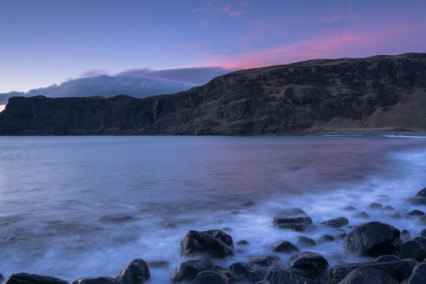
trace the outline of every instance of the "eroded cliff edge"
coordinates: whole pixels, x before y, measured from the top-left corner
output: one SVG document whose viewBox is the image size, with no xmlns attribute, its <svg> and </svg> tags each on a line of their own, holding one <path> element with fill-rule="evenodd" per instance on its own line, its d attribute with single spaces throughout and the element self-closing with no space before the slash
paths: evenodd
<svg viewBox="0 0 426 284">
<path fill-rule="evenodd" d="M 335 131 L 374 131 L 389 130 L 426 131 L 426 53 L 408 53 L 394 56 L 377 56 L 360 59 L 313 60 L 298 63 L 237 71 L 215 78 L 207 84 L 178 94 L 157 96 L 141 99 L 121 95 L 108 99 L 100 97 L 78 98 L 14 97 L 10 99 L 6 109 L 0 113 L 0 135 L 119 135 L 132 134 L 226 135 L 291 134 L 302 134 Z"/>
</svg>

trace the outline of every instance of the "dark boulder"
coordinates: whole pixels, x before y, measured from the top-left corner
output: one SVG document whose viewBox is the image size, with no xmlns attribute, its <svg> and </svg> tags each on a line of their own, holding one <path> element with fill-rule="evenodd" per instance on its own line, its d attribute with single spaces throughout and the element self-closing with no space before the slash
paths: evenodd
<svg viewBox="0 0 426 284">
<path fill-rule="evenodd" d="M 378 262 L 356 263 L 344 264 L 338 265 L 330 269 L 330 284 L 335 284 L 339 283 L 352 271 L 358 268 L 365 267 L 376 269 L 384 272 L 388 273 L 391 277 L 399 282 L 406 278 L 410 276 L 412 271 L 414 267 L 417 263 L 417 261 L 413 259 L 404 259 L 400 260 L 385 262 Z"/>
<path fill-rule="evenodd" d="M 400 260 L 400 257 L 395 255 L 383 255 L 381 256 L 380 256 L 373 260 L 373 262 L 389 262 L 396 261 Z"/>
<path fill-rule="evenodd" d="M 171 276 L 171 281 L 176 283 L 178 282 L 185 281 L 189 281 L 193 279 L 199 272 L 210 269 L 213 267 L 213 262 L 211 259 L 205 258 L 204 259 L 194 260 L 188 260 L 183 262 L 179 264 L 175 270 L 173 272 Z"/>
<path fill-rule="evenodd" d="M 423 229 L 420 233 L 420 237 L 425 237 L 426 239 L 426 229 Z"/>
<path fill-rule="evenodd" d="M 379 222 L 369 222 L 357 227 L 347 234 L 344 240 L 344 248 L 347 253 L 354 256 L 372 256 L 374 257 L 386 254 L 395 254 L 401 244 L 400 235 L 400 231 L 394 227 L 390 225 Z"/>
<path fill-rule="evenodd" d="M 276 214 L 277 215 L 284 218 L 287 217 L 303 217 L 307 216 L 306 212 L 303 210 L 299 208 L 282 208 L 277 211 Z"/>
<path fill-rule="evenodd" d="M 426 283 L 426 262 L 421 262 L 416 265 L 413 270 L 412 273 L 409 278 L 402 282 L 400 283 L 407 284 L 422 284 Z"/>
<path fill-rule="evenodd" d="M 249 258 L 249 262 L 258 265 L 265 267 L 270 267 L 276 265 L 280 260 L 281 259 L 277 256 L 273 255 L 257 255 L 253 256 L 250 256 Z"/>
<path fill-rule="evenodd" d="M 344 226 L 348 224 L 349 224 L 349 220 L 347 218 L 343 217 L 339 217 L 337 218 L 328 220 L 321 223 L 323 225 L 328 227 L 337 228 Z"/>
<path fill-rule="evenodd" d="M 343 210 L 351 212 L 357 211 L 357 209 L 353 206 L 346 206 Z"/>
<path fill-rule="evenodd" d="M 237 242 L 237 245 L 244 246 L 249 245 L 249 242 L 246 240 L 241 240 Z"/>
<path fill-rule="evenodd" d="M 332 236 L 328 235 L 323 235 L 318 241 L 319 244 L 324 244 L 322 243 L 331 242 L 335 240 L 336 239 Z"/>
<path fill-rule="evenodd" d="M 295 255 L 290 258 L 287 264 L 289 270 L 294 273 L 310 278 L 314 279 L 316 278 L 323 277 L 329 265 L 326 259 L 321 255 L 317 253 L 308 252 L 304 252 Z"/>
<path fill-rule="evenodd" d="M 273 225 L 278 228 L 283 229 L 288 229 L 293 230 L 299 232 L 303 232 L 307 230 L 311 225 L 312 227 L 312 219 L 309 217 L 285 217 L 283 218 L 279 217 L 275 217 L 273 220 Z"/>
<path fill-rule="evenodd" d="M 137 258 L 132 261 L 129 265 L 122 270 L 116 278 L 116 283 L 119 284 L 139 284 L 144 283 L 144 281 L 149 279 L 150 277 L 150 271 L 145 261 L 141 259 Z"/>
<path fill-rule="evenodd" d="M 426 205 L 426 187 L 424 188 L 418 192 L 417 193 L 414 197 L 409 198 L 408 200 L 411 204 L 418 205 Z"/>
<path fill-rule="evenodd" d="M 369 218 L 370 216 L 369 214 L 364 211 L 360 211 L 362 212 L 357 212 L 359 213 L 355 214 L 355 217 L 360 218 Z"/>
<path fill-rule="evenodd" d="M 81 278 L 76 280 L 71 283 L 73 284 L 113 284 L 115 283 L 115 279 L 111 277 L 97 277 L 95 278 Z"/>
<path fill-rule="evenodd" d="M 228 277 L 227 273 L 226 273 L 222 271 L 211 270 L 207 271 L 203 271 L 197 274 L 195 278 L 189 283 L 191 284 L 230 284 L 232 280 Z"/>
<path fill-rule="evenodd" d="M 402 242 L 406 242 L 410 240 L 411 239 L 411 235 L 409 231 L 407 230 L 402 230 L 401 233 L 400 238 Z"/>
<path fill-rule="evenodd" d="M 244 282 L 244 281 L 248 281 L 252 283 L 254 283 L 261 280 L 265 277 L 267 271 L 266 271 L 265 267 L 248 262 L 235 262 L 237 263 L 233 263 L 230 267 L 230 271 L 234 274 L 236 280 Z"/>
<path fill-rule="evenodd" d="M 303 236 L 299 236 L 296 243 L 299 247 L 304 247 L 302 248 L 311 247 L 315 247 L 316 245 L 315 239 L 314 241 L 313 239 Z"/>
<path fill-rule="evenodd" d="M 361 267 L 351 271 L 339 284 L 360 284 L 364 283 L 385 284 L 396 284 L 400 283 L 395 280 L 387 273 L 382 271 L 367 267 Z"/>
<path fill-rule="evenodd" d="M 50 276 L 26 273 L 14 273 L 3 283 L 6 284 L 67 284 L 68 282 L 61 279 Z"/>
<path fill-rule="evenodd" d="M 418 261 L 422 261 L 426 257 L 426 253 L 425 248 L 421 243 L 415 240 L 411 240 L 401 245 L 399 254 L 401 259 L 408 258 L 413 258 L 417 260 Z"/>
<path fill-rule="evenodd" d="M 276 252 L 279 252 L 291 254 L 298 252 L 299 252 L 299 249 L 294 245 L 291 242 L 287 241 L 283 240 L 285 241 L 280 241 L 276 243 L 272 246 L 272 250 Z"/>
<path fill-rule="evenodd" d="M 265 278 L 264 283 L 277 284 L 284 284 L 288 283 L 295 284 L 316 284 L 321 283 L 317 280 L 316 280 L 299 275 L 291 272 L 276 268 L 269 271 Z"/>
<path fill-rule="evenodd" d="M 423 211 L 415 209 L 415 210 L 410 211 L 407 215 L 412 216 L 421 216 L 426 214 L 423 212 Z"/>
<path fill-rule="evenodd" d="M 378 203 L 371 203 L 369 206 L 370 209 L 382 209 L 382 204 Z"/>
<path fill-rule="evenodd" d="M 234 247 L 232 237 L 224 232 L 220 230 L 212 230 L 199 232 L 190 230 L 181 242 L 181 257 L 193 256 L 206 255 L 215 258 L 223 258 L 230 255 L 234 255 Z"/>
</svg>

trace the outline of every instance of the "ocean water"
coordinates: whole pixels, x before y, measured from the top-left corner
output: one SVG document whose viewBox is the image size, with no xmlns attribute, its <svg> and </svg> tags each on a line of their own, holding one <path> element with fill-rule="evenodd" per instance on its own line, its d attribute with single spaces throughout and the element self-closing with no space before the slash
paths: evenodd
<svg viewBox="0 0 426 284">
<path fill-rule="evenodd" d="M 178 246 L 188 230 L 223 229 L 234 238 L 236 255 L 216 262 L 225 267 L 236 261 L 246 261 L 250 255 L 271 253 L 270 246 L 278 240 L 288 240 L 295 243 L 298 236 L 305 235 L 317 240 L 324 234 L 337 236 L 350 230 L 349 226 L 375 220 L 392 224 L 401 230 L 406 229 L 415 237 L 422 229 L 415 218 L 409 218 L 405 215 L 414 208 L 426 211 L 425 207 L 409 205 L 405 200 L 426 186 L 426 139 L 419 137 L 324 137 L 317 136 L 271 137 L 175 137 L 167 136 L 89 137 L 0 137 L 0 272 L 6 277 L 15 272 L 28 272 L 55 276 L 70 281 L 81 277 L 114 276 L 133 259 L 139 257 L 149 262 L 168 261 L 169 267 L 151 268 L 152 279 L 149 283 L 169 283 L 169 276 L 181 260 Z M 281 208 L 301 208 L 312 218 L 317 229 L 309 233 L 299 233 L 274 228 L 271 221 Z M 343 239 L 306 249 L 324 254 L 331 265 L 364 259 L 346 257 L 343 252 Z M 323 228 L 320 222 L 341 216 L 347 217 L 351 223 L 339 230 Z M 385 210 L 373 210 L 368 207 L 373 201 L 395 208 L 403 218 L 395 219 Z M 371 216 L 367 218 L 355 217 L 361 211 L 365 211 Z M 248 240 L 249 246 L 235 245 L 240 240 Z M 279 254 L 284 265 L 290 255 Z M 346 206 L 354 206 L 358 211 L 345 211 Z"/>
</svg>

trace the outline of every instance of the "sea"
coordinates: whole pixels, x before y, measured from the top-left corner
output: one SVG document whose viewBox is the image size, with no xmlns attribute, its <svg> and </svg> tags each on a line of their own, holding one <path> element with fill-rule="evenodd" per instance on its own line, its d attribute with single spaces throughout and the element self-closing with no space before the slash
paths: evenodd
<svg viewBox="0 0 426 284">
<path fill-rule="evenodd" d="M 408 217 L 407 213 L 415 209 L 426 211 L 426 207 L 410 205 L 407 199 L 426 186 L 426 137 L 387 136 L 84 136 L 0 137 L 0 272 L 6 278 L 17 271 L 54 276 L 69 281 L 83 277 L 116 276 L 132 259 L 141 258 L 150 264 L 151 280 L 147 283 L 169 283 L 170 276 L 178 264 L 184 260 L 180 256 L 180 242 L 189 230 L 222 229 L 233 237 L 236 255 L 215 262 L 224 267 L 238 261 L 247 261 L 250 255 L 272 254 L 271 246 L 278 241 L 287 240 L 295 244 L 299 236 L 307 236 L 316 240 L 325 235 L 337 236 L 335 241 L 322 243 L 307 250 L 323 254 L 331 266 L 341 263 L 367 260 L 344 255 L 341 235 L 352 227 L 371 220 L 388 223 L 415 236 L 424 228 L 415 217 Z M 312 218 L 316 228 L 312 232 L 304 233 L 274 228 L 271 220 L 284 208 L 301 208 Z M 349 218 L 349 224 L 339 229 L 325 228 L 320 222 L 341 216 Z M 394 208 L 401 217 L 389 214 L 389 210 L 370 208 L 371 202 Z M 290 255 L 274 253 L 280 257 L 283 267 Z M 241 240 L 247 240 L 249 245 L 241 246 L 236 243 Z M 369 216 L 358 216 L 364 210 Z"/>
</svg>

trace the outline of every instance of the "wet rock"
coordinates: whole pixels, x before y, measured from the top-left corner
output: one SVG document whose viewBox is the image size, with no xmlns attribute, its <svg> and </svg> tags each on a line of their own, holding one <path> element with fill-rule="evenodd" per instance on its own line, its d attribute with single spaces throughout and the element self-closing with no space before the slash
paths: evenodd
<svg viewBox="0 0 426 284">
<path fill-rule="evenodd" d="M 181 256 L 185 257 L 189 256 L 193 256 L 206 255 L 215 258 L 223 258 L 230 255 L 234 255 L 234 247 L 232 237 L 224 232 L 220 230 L 211 230 L 202 232 L 196 231 L 189 231 L 186 235 L 181 242 Z"/>
<path fill-rule="evenodd" d="M 358 268 L 365 267 L 376 269 L 387 273 L 394 279 L 400 282 L 401 281 L 409 276 L 414 267 L 417 263 L 417 261 L 413 259 L 405 259 L 401 260 L 386 262 L 378 262 L 356 263 L 338 265 L 330 269 L 330 284 L 336 284 L 343 280 L 350 272 Z"/>
<path fill-rule="evenodd" d="M 205 259 L 193 260 L 188 260 L 183 262 L 179 264 L 175 270 L 173 272 L 171 276 L 171 281 L 175 283 L 192 280 L 199 272 L 210 269 L 213 267 L 213 263 L 211 259 L 209 259 L 203 258 Z"/>
<path fill-rule="evenodd" d="M 280 209 L 276 214 L 281 217 L 285 218 L 286 217 L 306 217 L 307 215 L 305 211 L 299 208 L 282 208 L 284 209 Z"/>
<path fill-rule="evenodd" d="M 111 277 L 97 277 L 95 278 L 81 278 L 76 280 L 71 283 L 73 284 L 113 284 L 115 283 L 115 279 Z"/>
<path fill-rule="evenodd" d="M 418 237 L 414 238 L 414 240 L 420 243 L 426 248 L 426 237 Z"/>
<path fill-rule="evenodd" d="M 320 282 L 288 271 L 276 268 L 271 270 L 270 270 L 266 276 L 264 282 L 262 283 L 279 284 L 289 283 L 294 284 L 316 284 Z"/>
<path fill-rule="evenodd" d="M 417 193 L 415 196 L 408 199 L 409 202 L 414 205 L 426 205 L 426 187 L 424 188 L 418 192 Z"/>
<path fill-rule="evenodd" d="M 168 261 L 164 260 L 160 260 L 158 261 L 151 261 L 147 262 L 148 266 L 148 267 L 155 268 L 167 268 L 171 265 L 170 264 Z"/>
<path fill-rule="evenodd" d="M 4 279 L 3 275 L 0 273 L 0 283 L 3 283 Z"/>
<path fill-rule="evenodd" d="M 420 210 L 415 209 L 417 210 L 413 210 L 411 211 L 406 215 L 413 216 L 421 216 L 426 214 L 422 211 Z"/>
<path fill-rule="evenodd" d="M 348 224 L 349 224 L 349 220 L 347 218 L 343 217 L 339 217 L 337 218 L 328 220 L 321 223 L 323 225 L 328 227 L 337 228 L 344 226 Z"/>
<path fill-rule="evenodd" d="M 371 256 L 375 257 L 386 254 L 395 254 L 398 248 L 401 244 L 400 235 L 400 231 L 394 227 L 390 225 L 379 222 L 369 222 L 357 227 L 347 234 L 344 240 L 344 248 L 346 253 L 355 256 Z"/>
<path fill-rule="evenodd" d="M 382 204 L 378 203 L 371 203 L 369 206 L 370 209 L 382 209 Z"/>
<path fill-rule="evenodd" d="M 249 281 L 252 283 L 254 283 L 261 280 L 265 277 L 267 271 L 264 267 L 257 265 L 253 263 L 241 262 L 236 262 L 238 263 L 234 263 L 230 266 L 230 270 L 234 275 L 236 280 L 239 281 Z"/>
<path fill-rule="evenodd" d="M 144 281 L 149 279 L 150 277 L 150 271 L 145 261 L 141 259 L 137 258 L 132 261 L 129 265 L 122 270 L 116 278 L 116 283 L 119 284 L 139 284 L 144 283 Z"/>
<path fill-rule="evenodd" d="M 311 225 L 312 227 L 312 219 L 309 217 L 291 217 L 285 218 L 275 217 L 273 220 L 273 226 L 282 229 L 288 229 L 293 230 L 299 232 L 303 232 L 307 230 Z"/>
<path fill-rule="evenodd" d="M 50 276 L 26 273 L 14 273 L 3 283 L 6 284 L 67 284 L 68 282 L 61 279 Z"/>
<path fill-rule="evenodd" d="M 416 265 L 413 270 L 412 273 L 409 278 L 402 282 L 400 283 L 405 284 L 422 284 L 426 283 L 426 262 L 421 262 Z"/>
<path fill-rule="evenodd" d="M 413 258 L 417 260 L 418 261 L 422 261 L 426 257 L 426 253 L 425 248 L 421 243 L 414 240 L 405 243 L 401 245 L 400 250 L 400 258 L 404 259 L 405 258 Z"/>
<path fill-rule="evenodd" d="M 353 212 L 358 210 L 353 206 L 347 206 L 343 209 L 346 211 Z"/>
<path fill-rule="evenodd" d="M 426 215 L 422 215 L 422 217 L 421 215 L 417 221 L 417 223 L 422 224 L 420 225 L 426 226 Z"/>
<path fill-rule="evenodd" d="M 402 230 L 401 233 L 400 238 L 402 242 L 408 242 L 406 241 L 410 240 L 411 236 L 408 230 Z"/>
<path fill-rule="evenodd" d="M 328 263 L 326 259 L 321 255 L 317 253 L 308 252 L 304 252 L 295 255 L 290 258 L 287 264 L 290 271 L 306 277 L 315 279 L 316 278 L 324 276 L 325 272 L 326 272 L 328 267 Z"/>
<path fill-rule="evenodd" d="M 424 229 L 420 232 L 420 236 L 422 237 L 426 237 L 426 229 Z"/>
<path fill-rule="evenodd" d="M 335 240 L 336 239 L 332 236 L 328 235 L 324 235 L 318 240 L 318 244 L 322 244 L 327 242 L 331 242 Z"/>
<path fill-rule="evenodd" d="M 285 241 L 280 241 L 276 243 L 272 246 L 272 250 L 276 252 L 279 252 L 291 254 L 298 252 L 299 252 L 299 249 L 294 245 L 291 242 L 287 241 L 283 240 Z"/>
<path fill-rule="evenodd" d="M 400 260 L 400 257 L 395 255 L 381 255 L 383 256 L 377 257 L 377 258 L 372 261 L 374 262 L 388 262 Z"/>
<path fill-rule="evenodd" d="M 277 256 L 273 255 L 258 255 L 254 256 L 250 256 L 249 258 L 249 262 L 252 263 L 265 267 L 270 267 L 276 265 L 280 260 L 281 259 Z"/>
<path fill-rule="evenodd" d="M 382 271 L 367 267 L 361 267 L 351 271 L 339 284 L 358 284 L 363 283 L 386 284 L 396 284 L 400 283 L 395 280 L 387 273 Z"/>
<path fill-rule="evenodd" d="M 237 245 L 244 246 L 249 245 L 249 242 L 246 240 L 241 240 L 237 242 Z"/>
<path fill-rule="evenodd" d="M 310 247 L 315 247 L 316 245 L 315 239 L 314 241 L 313 239 L 303 236 L 299 236 L 296 243 L 299 247 L 305 247 L 303 248 Z"/>
<path fill-rule="evenodd" d="M 363 211 L 360 211 L 362 212 L 358 212 L 356 215 L 355 213 L 355 217 L 362 218 L 369 218 L 370 216 L 367 212 Z"/>
<path fill-rule="evenodd" d="M 208 271 L 203 271 L 197 274 L 195 278 L 189 283 L 192 284 L 229 284 L 231 283 L 231 279 L 227 276 L 227 274 L 221 271 L 218 271 L 210 270 Z"/>
</svg>

